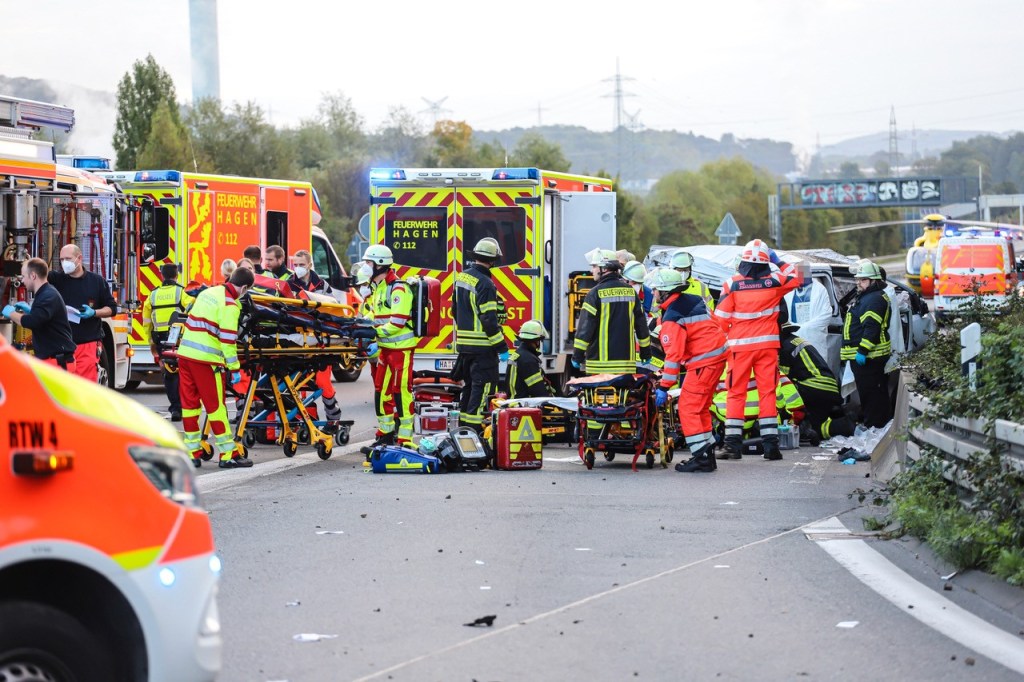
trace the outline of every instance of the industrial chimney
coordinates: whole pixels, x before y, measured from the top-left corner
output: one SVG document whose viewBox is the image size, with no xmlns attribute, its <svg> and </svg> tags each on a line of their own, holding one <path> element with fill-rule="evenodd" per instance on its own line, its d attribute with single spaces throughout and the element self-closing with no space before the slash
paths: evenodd
<svg viewBox="0 0 1024 682">
<path fill-rule="evenodd" d="M 192 91 L 193 103 L 204 98 L 220 99 L 219 76 L 219 58 L 217 16 L 217 0 L 189 0 L 191 59 Z"/>
</svg>

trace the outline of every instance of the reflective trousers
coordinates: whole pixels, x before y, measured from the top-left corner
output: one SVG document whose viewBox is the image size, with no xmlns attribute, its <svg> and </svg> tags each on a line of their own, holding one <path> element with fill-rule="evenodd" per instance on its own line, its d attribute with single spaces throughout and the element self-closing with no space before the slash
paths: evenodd
<svg viewBox="0 0 1024 682">
<path fill-rule="evenodd" d="M 412 383 L 413 349 L 397 349 L 381 348 L 374 379 L 375 391 L 375 403 L 378 420 L 377 437 L 396 432 L 397 421 L 397 439 L 399 443 L 411 442 L 413 434 L 413 423 L 412 404 L 413 400 Z"/>
<path fill-rule="evenodd" d="M 75 355 L 75 369 L 71 371 L 71 365 L 68 366 L 68 370 L 81 377 L 95 383 L 98 379 L 98 356 L 100 349 L 100 341 L 92 341 L 77 344 Z"/>
<path fill-rule="evenodd" d="M 678 401 L 678 414 L 681 427 L 691 453 L 695 452 L 705 444 L 714 441 L 712 420 L 710 409 L 714 396 L 716 387 L 724 368 L 725 359 L 718 363 L 686 371 L 682 384 L 681 391 Z"/>
<path fill-rule="evenodd" d="M 336 399 L 336 392 L 333 386 L 333 374 L 331 366 L 317 372 L 315 382 L 318 389 L 320 389 L 322 401 L 324 406 L 325 418 L 330 421 L 336 421 L 341 419 L 341 410 Z"/>
<path fill-rule="evenodd" d="M 776 401 L 776 393 L 778 381 L 778 348 L 731 352 L 729 359 L 729 388 L 726 408 L 725 439 L 742 439 L 746 400 L 752 369 L 757 388 L 759 405 L 758 422 L 761 437 L 765 443 L 778 442 L 778 415 Z"/>
<path fill-rule="evenodd" d="M 206 410 L 214 439 L 214 448 L 222 460 L 230 460 L 235 450 L 235 444 L 228 420 L 228 415 L 224 399 L 224 375 L 220 367 L 184 358 L 179 358 L 179 382 L 185 445 L 195 458 L 200 451 L 203 436 L 200 425 L 200 417 L 202 410 Z"/>
<path fill-rule="evenodd" d="M 482 353 L 466 353 L 462 354 L 464 366 L 463 377 L 468 377 L 467 385 L 462 391 L 460 398 L 460 423 L 479 431 L 481 430 L 489 396 L 495 393 L 499 379 L 499 363 L 497 353 L 484 352 Z"/>
</svg>

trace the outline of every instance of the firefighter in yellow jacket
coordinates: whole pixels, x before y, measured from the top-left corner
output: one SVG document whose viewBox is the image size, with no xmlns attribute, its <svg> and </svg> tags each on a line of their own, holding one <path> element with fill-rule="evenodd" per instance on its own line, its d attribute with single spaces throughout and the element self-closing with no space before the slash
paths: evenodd
<svg viewBox="0 0 1024 682">
<path fill-rule="evenodd" d="M 143 320 L 149 336 L 151 351 L 158 366 L 162 369 L 165 391 L 169 401 L 170 418 L 172 422 L 182 421 L 182 412 L 179 387 L 179 379 L 177 371 L 169 371 L 160 354 L 166 344 L 171 327 L 171 317 L 176 313 L 182 314 L 186 312 L 194 299 L 186 293 L 183 286 L 177 282 L 178 268 L 175 263 L 161 265 L 162 284 L 150 293 L 143 307 Z"/>
<path fill-rule="evenodd" d="M 413 437 L 412 390 L 413 356 L 418 341 L 412 326 L 413 300 L 412 291 L 407 283 L 399 279 L 392 267 L 394 262 L 391 250 L 383 245 L 370 245 L 362 258 L 372 269 L 371 281 L 373 288 L 371 313 L 376 333 L 376 342 L 370 345 L 368 354 L 371 358 L 379 354 L 374 376 L 375 394 L 375 406 L 378 422 L 375 445 L 390 444 L 410 445 Z"/>
<path fill-rule="evenodd" d="M 185 445 L 192 454 L 194 466 L 201 466 L 202 440 L 199 419 L 202 408 L 206 410 L 213 435 L 220 468 L 251 467 L 251 460 L 241 458 L 235 446 L 224 401 L 225 375 L 230 372 L 230 383 L 238 383 L 241 378 L 236 346 L 240 307 L 239 300 L 253 285 L 254 277 L 251 271 L 238 267 L 228 283 L 207 288 L 196 297 L 185 323 L 178 349 L 180 389 Z"/>
</svg>

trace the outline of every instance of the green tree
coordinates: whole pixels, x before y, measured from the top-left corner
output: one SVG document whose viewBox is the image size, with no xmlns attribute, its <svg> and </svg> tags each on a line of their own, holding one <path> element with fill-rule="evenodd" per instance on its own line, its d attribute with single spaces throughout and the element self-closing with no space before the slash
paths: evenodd
<svg viewBox="0 0 1024 682">
<path fill-rule="evenodd" d="M 117 167 L 125 170 L 138 168 L 138 155 L 147 142 L 154 114 L 161 103 L 166 104 L 172 121 L 180 125 L 180 120 L 173 81 L 169 74 L 161 68 L 151 54 L 143 60 L 137 60 L 119 82 L 117 90 L 117 113 L 113 143 L 116 154 Z"/>
<path fill-rule="evenodd" d="M 167 103 L 160 102 L 153 114 L 148 138 L 137 159 L 139 168 L 154 169 L 193 169 L 193 163 L 189 148 L 188 133 L 180 122 L 175 120 Z"/>
<path fill-rule="evenodd" d="M 202 100 L 189 113 L 187 120 L 192 136 L 193 145 L 197 153 L 207 160 L 203 171 L 252 177 L 262 177 L 288 179 L 297 176 L 296 153 L 294 142 L 265 120 L 263 110 L 252 101 L 243 105 L 235 103 L 228 111 L 216 100 Z"/>
<path fill-rule="evenodd" d="M 433 147 L 427 155 L 426 162 L 428 166 L 445 168 L 453 168 L 474 167 L 479 155 L 473 144 L 472 133 L 472 128 L 463 121 L 441 120 L 436 123 L 431 134 L 433 141 Z"/>
<path fill-rule="evenodd" d="M 416 117 L 404 107 L 394 107 L 389 110 L 388 116 L 371 140 L 373 165 L 381 167 L 392 167 L 415 166 L 422 165 L 428 142 L 427 137 Z"/>
<path fill-rule="evenodd" d="M 559 145 L 549 142 L 542 136 L 536 133 L 529 133 L 520 138 L 511 157 L 511 164 L 515 166 L 528 167 L 535 167 L 553 171 L 566 172 L 570 169 L 571 165 Z"/>
</svg>

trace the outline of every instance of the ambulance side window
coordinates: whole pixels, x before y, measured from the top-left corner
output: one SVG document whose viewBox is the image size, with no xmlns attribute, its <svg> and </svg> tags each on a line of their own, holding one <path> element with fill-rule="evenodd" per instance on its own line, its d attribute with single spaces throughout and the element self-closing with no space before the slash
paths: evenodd
<svg viewBox="0 0 1024 682">
<path fill-rule="evenodd" d="M 340 270 L 340 265 L 331 256 L 329 252 L 325 241 L 314 235 L 312 242 L 313 270 L 322 278 L 326 280 L 334 287 L 341 287 Z"/>
<path fill-rule="evenodd" d="M 419 268 L 444 271 L 448 269 L 448 209 L 444 207 L 388 207 L 385 212 L 385 220 L 382 243 L 391 249 L 396 264 Z"/>
<path fill-rule="evenodd" d="M 472 259 L 470 252 L 480 239 L 491 237 L 497 240 L 503 254 L 496 265 L 507 265 L 519 263 L 526 258 L 526 215 L 523 207 L 467 207 L 464 209 L 463 234 L 464 263 Z"/>
<path fill-rule="evenodd" d="M 169 214 L 168 209 L 150 204 L 144 204 L 141 214 L 140 237 L 142 244 L 142 262 L 148 262 L 164 260 L 169 254 Z"/>
</svg>

